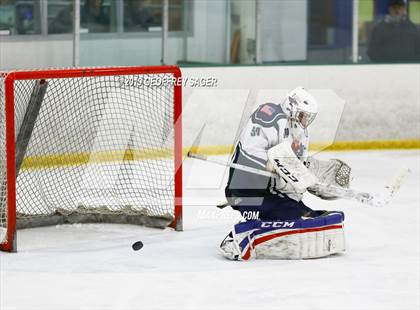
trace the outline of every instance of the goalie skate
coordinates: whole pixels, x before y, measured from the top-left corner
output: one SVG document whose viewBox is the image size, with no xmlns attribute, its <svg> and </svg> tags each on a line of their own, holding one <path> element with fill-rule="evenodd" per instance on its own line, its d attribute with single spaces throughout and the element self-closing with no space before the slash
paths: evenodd
<svg viewBox="0 0 420 310">
<path fill-rule="evenodd" d="M 225 238 L 220 245 L 219 249 L 222 255 L 228 259 L 233 260 L 239 260 L 241 253 L 239 246 L 235 240 L 232 236 L 232 233 L 229 233 Z"/>
</svg>

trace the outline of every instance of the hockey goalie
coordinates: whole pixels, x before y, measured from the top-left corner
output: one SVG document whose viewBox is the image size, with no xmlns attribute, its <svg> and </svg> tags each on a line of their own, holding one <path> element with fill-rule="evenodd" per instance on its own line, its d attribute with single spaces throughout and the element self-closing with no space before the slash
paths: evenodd
<svg viewBox="0 0 420 310">
<path fill-rule="evenodd" d="M 287 94 L 280 104 L 266 103 L 259 106 L 252 114 L 241 134 L 232 158 L 233 163 L 253 168 L 273 172 L 272 177 L 266 176 L 231 167 L 225 192 L 228 203 L 246 219 L 252 213 L 253 219 L 238 223 L 221 243 L 220 250 L 226 258 L 234 260 L 246 260 L 254 258 L 285 259 L 299 259 L 323 257 L 345 251 L 344 230 L 343 231 L 344 213 L 339 211 L 312 210 L 302 202 L 302 196 L 307 191 L 323 199 L 336 199 L 333 195 L 320 189 L 315 185 L 319 183 L 349 188 L 350 167 L 340 159 L 318 160 L 308 155 L 309 134 L 308 129 L 317 114 L 317 100 L 302 87 L 298 87 Z"/>
</svg>

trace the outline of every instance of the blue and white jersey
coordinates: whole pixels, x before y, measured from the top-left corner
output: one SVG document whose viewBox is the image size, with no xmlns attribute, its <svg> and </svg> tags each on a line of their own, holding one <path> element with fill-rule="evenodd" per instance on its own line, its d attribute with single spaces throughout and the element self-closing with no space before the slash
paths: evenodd
<svg viewBox="0 0 420 310">
<path fill-rule="evenodd" d="M 262 170 L 266 170 L 268 158 L 267 151 L 274 146 L 285 141 L 289 141 L 298 158 L 304 161 L 307 156 L 307 150 L 309 139 L 307 131 L 293 121 L 287 118 L 280 105 L 272 103 L 266 103 L 259 106 L 252 114 L 244 128 L 237 144 L 232 158 L 232 162 Z M 270 195 L 276 195 L 283 196 L 276 188 L 275 179 L 231 168 L 228 183 L 225 190 L 226 197 L 230 198 L 243 197 L 264 197 Z"/>
</svg>

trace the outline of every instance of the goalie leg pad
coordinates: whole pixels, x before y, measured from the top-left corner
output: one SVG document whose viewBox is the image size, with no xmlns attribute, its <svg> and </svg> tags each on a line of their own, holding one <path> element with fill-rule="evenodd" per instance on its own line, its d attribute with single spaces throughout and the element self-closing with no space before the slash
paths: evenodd
<svg viewBox="0 0 420 310">
<path fill-rule="evenodd" d="M 261 259 L 297 259 L 318 258 L 345 251 L 344 226 L 343 228 L 344 215 L 340 212 L 336 212 L 314 218 L 289 221 L 276 222 L 250 221 L 236 224 L 231 234 L 233 240 L 236 248 L 236 260 L 249 260 L 254 258 Z"/>
</svg>

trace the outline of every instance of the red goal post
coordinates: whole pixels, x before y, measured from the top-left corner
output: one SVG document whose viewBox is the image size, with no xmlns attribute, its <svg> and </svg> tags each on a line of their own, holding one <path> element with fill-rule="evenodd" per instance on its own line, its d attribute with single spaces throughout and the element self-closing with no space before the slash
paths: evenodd
<svg viewBox="0 0 420 310">
<path fill-rule="evenodd" d="M 0 101 L 2 105 L 0 116 L 0 250 L 16 251 L 16 229 L 21 228 L 79 222 L 125 222 L 156 227 L 172 226 L 177 230 L 182 230 L 182 84 L 177 82 L 181 77 L 180 69 L 175 66 L 153 66 L 149 67 L 119 67 L 63 69 L 28 71 L 16 71 L 0 73 Z M 160 81 L 160 85 L 151 85 L 143 82 L 152 79 Z"/>
</svg>

